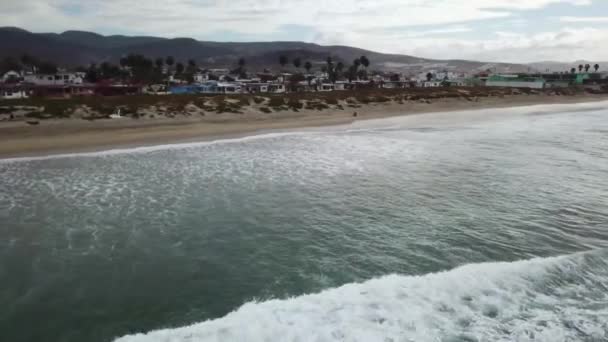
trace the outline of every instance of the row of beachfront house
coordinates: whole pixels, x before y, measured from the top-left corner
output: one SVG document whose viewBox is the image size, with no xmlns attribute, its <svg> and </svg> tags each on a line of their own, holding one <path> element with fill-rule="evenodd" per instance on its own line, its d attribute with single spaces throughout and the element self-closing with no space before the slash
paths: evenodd
<svg viewBox="0 0 608 342">
<path fill-rule="evenodd" d="M 574 85 L 597 89 L 608 86 L 608 75 L 596 73 L 564 74 L 486 74 L 482 73 L 472 76 L 463 73 L 445 72 L 428 72 L 410 77 L 395 74 L 389 75 L 374 75 L 366 80 L 338 80 L 330 83 L 327 74 L 319 73 L 304 75 L 304 80 L 295 81 L 292 74 L 285 73 L 277 74 L 263 73 L 249 79 L 232 79 L 227 69 L 213 69 L 193 75 L 193 82 L 187 82 L 170 76 L 163 84 L 125 84 L 120 82 L 104 81 L 93 84 L 85 82 L 85 73 L 73 72 L 62 72 L 54 74 L 30 74 L 24 75 L 14 72 L 7 72 L 0 80 L 0 99 L 15 99 L 35 96 L 63 98 L 76 96 L 150 94 L 162 95 L 169 94 L 255 94 L 259 93 L 278 94 L 290 92 L 322 92 L 377 88 L 393 89 L 415 87 L 436 87 L 455 86 L 459 87 L 476 86 L 501 87 L 539 89 L 569 87 Z"/>
</svg>

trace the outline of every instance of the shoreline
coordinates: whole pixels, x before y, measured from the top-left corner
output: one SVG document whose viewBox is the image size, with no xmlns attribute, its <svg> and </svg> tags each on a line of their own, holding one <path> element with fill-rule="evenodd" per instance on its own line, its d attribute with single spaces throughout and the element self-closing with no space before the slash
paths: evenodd
<svg viewBox="0 0 608 342">
<path fill-rule="evenodd" d="M 432 103 L 408 102 L 403 104 L 391 103 L 367 104 L 358 108 L 341 111 L 335 110 L 304 110 L 299 112 L 285 111 L 263 116 L 255 113 L 232 114 L 228 113 L 207 117 L 196 118 L 186 117 L 155 119 L 122 119 L 89 121 L 78 119 L 45 120 L 35 127 L 22 122 L 0 122 L 0 134 L 3 142 L 0 146 L 0 159 L 7 159 L 49 156 L 63 154 L 81 153 L 172 144 L 203 142 L 224 139 L 232 139 L 271 133 L 290 131 L 300 129 L 349 125 L 356 121 L 361 121 L 408 115 L 515 107 L 548 104 L 570 104 L 596 102 L 608 100 L 608 95 L 591 95 L 553 96 L 541 94 L 539 95 L 511 95 L 480 98 L 477 102 L 454 98 L 435 99 Z M 357 117 L 353 117 L 354 111 L 358 113 Z"/>
</svg>

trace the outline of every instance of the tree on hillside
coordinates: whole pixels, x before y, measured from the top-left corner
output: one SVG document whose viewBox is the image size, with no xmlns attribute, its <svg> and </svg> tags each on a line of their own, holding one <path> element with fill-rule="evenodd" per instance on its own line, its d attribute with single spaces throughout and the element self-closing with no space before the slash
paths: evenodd
<svg viewBox="0 0 608 342">
<path fill-rule="evenodd" d="M 301 59 L 298 57 L 293 60 L 293 63 L 294 67 L 299 69 L 301 66 Z"/>
<path fill-rule="evenodd" d="M 6 57 L 0 61 L 0 76 L 5 73 L 9 71 L 19 71 L 21 70 L 21 66 L 20 64 L 15 58 L 11 57 Z"/>
<path fill-rule="evenodd" d="M 193 59 L 189 59 L 188 62 L 188 70 L 190 73 L 194 73 L 196 71 L 196 67 L 197 65 L 195 60 Z"/>
<path fill-rule="evenodd" d="M 246 61 L 244 58 L 240 58 L 238 61 L 238 68 L 232 72 L 235 74 L 238 74 L 240 78 L 246 78 L 247 76 L 245 67 L 246 63 Z"/>
<path fill-rule="evenodd" d="M 576 72 L 576 68 L 572 67 L 574 68 L 571 68 L 570 72 L 573 74 L 577 73 Z"/>
<path fill-rule="evenodd" d="M 164 64 L 164 59 L 162 58 L 157 58 L 155 61 L 156 68 L 157 67 L 160 71 L 163 68 Z"/>
<path fill-rule="evenodd" d="M 584 67 L 581 63 L 578 67 L 580 73 L 581 71 L 582 73 L 582 71 Z"/>
<path fill-rule="evenodd" d="M 364 69 L 360 69 L 357 73 L 358 78 L 361 79 L 366 80 L 367 78 L 367 71 Z"/>
<path fill-rule="evenodd" d="M 185 68 L 183 63 L 179 62 L 176 65 L 176 70 L 177 74 L 181 74 L 183 73 Z"/>
<path fill-rule="evenodd" d="M 429 81 L 429 82 L 433 79 L 434 75 L 433 74 L 429 72 L 429 73 L 426 74 L 427 81 Z"/>
<path fill-rule="evenodd" d="M 331 56 L 328 56 L 326 60 L 327 65 L 325 69 L 328 74 L 328 78 L 332 83 L 335 79 L 335 68 L 333 62 L 333 60 Z"/>
<path fill-rule="evenodd" d="M 99 70 L 99 74 L 104 78 L 106 79 L 117 78 L 120 76 L 120 69 L 115 65 L 110 64 L 112 63 L 107 62 L 103 62 L 100 66 Z"/>
<path fill-rule="evenodd" d="M 90 83 L 95 83 L 99 81 L 99 77 L 97 69 L 97 65 L 94 63 L 92 63 L 87 70 L 85 76 L 85 80 Z"/>
<path fill-rule="evenodd" d="M 165 63 L 170 67 L 174 65 L 175 61 L 174 57 L 170 56 L 166 57 Z"/>
<path fill-rule="evenodd" d="M 357 77 L 357 67 L 354 65 L 352 65 L 348 68 L 347 73 L 347 77 L 350 83 L 351 82 Z"/>
<path fill-rule="evenodd" d="M 358 58 L 353 61 L 353 67 L 357 70 L 358 70 L 361 64 L 361 62 L 359 58 Z"/>
<path fill-rule="evenodd" d="M 585 72 L 589 72 L 590 68 L 591 68 L 590 64 L 585 64 Z"/>
<path fill-rule="evenodd" d="M 599 64 L 595 64 L 594 66 L 595 72 L 599 72 L 598 71 L 600 67 Z"/>
<path fill-rule="evenodd" d="M 26 54 L 23 54 L 20 58 L 21 63 L 27 66 L 32 65 L 33 60 L 32 57 Z"/>
<path fill-rule="evenodd" d="M 312 70 L 312 65 L 310 61 L 306 61 L 308 62 L 305 62 L 304 67 L 307 71 L 307 73 L 310 73 L 311 68 Z"/>
<path fill-rule="evenodd" d="M 38 59 L 27 54 L 23 54 L 20 58 L 20 61 L 23 66 L 31 68 L 36 68 L 40 63 L 40 61 Z"/>
<path fill-rule="evenodd" d="M 361 56 L 359 59 L 361 64 L 367 69 L 369 67 L 370 63 L 369 59 L 365 56 Z"/>
<path fill-rule="evenodd" d="M 168 67 L 168 70 L 170 74 L 171 72 L 172 66 L 173 66 L 175 62 L 174 57 L 170 56 L 166 57 L 165 63 Z"/>
<path fill-rule="evenodd" d="M 155 70 L 155 62 L 149 59 L 142 55 L 136 54 L 131 54 L 126 57 L 126 66 L 130 67 L 132 76 L 134 81 L 141 82 L 145 82 L 160 81 L 160 75 L 159 70 Z M 158 61 L 156 63 L 158 66 Z"/>
<path fill-rule="evenodd" d="M 341 73 L 343 71 L 344 67 L 344 63 L 342 62 L 338 62 L 335 69 L 337 71 L 335 72 Z"/>
<path fill-rule="evenodd" d="M 282 56 L 279 56 L 279 63 L 282 67 L 283 69 L 288 63 L 288 57 L 284 55 L 280 55 Z"/>
</svg>

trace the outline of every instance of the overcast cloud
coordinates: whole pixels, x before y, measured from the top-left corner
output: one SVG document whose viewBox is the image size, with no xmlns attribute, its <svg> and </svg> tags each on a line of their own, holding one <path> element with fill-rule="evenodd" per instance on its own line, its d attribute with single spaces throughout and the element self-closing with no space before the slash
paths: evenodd
<svg viewBox="0 0 608 342">
<path fill-rule="evenodd" d="M 239 41 L 299 40 L 323 44 L 337 44 L 354 46 L 382 52 L 407 54 L 432 58 L 456 58 L 494 61 L 523 62 L 546 60 L 572 61 L 577 59 L 608 60 L 608 1 L 604 0 L 356 0 L 342 1 L 320 0 L 299 1 L 291 0 L 164 0 L 133 1 L 129 0 L 81 1 L 72 0 L 0 0 L 0 26 L 16 26 L 36 32 L 59 32 L 70 29 L 88 30 L 106 34 L 151 35 L 171 37 L 191 37 L 204 40 Z"/>
</svg>

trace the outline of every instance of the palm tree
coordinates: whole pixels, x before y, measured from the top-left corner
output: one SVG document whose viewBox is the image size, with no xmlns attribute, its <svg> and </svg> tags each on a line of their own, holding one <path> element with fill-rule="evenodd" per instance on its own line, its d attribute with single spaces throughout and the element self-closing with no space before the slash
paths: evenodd
<svg viewBox="0 0 608 342">
<path fill-rule="evenodd" d="M 370 63 L 369 59 L 365 56 L 361 56 L 359 60 L 360 60 L 361 64 L 367 69 L 369 67 Z"/>
<path fill-rule="evenodd" d="M 338 62 L 335 67 L 333 73 L 332 81 L 335 82 L 343 73 L 344 65 L 342 62 Z"/>
<path fill-rule="evenodd" d="M 348 73 L 347 74 L 349 82 L 351 82 L 356 78 L 357 72 L 357 68 L 355 65 L 351 65 L 348 69 Z"/>
<path fill-rule="evenodd" d="M 246 78 L 245 68 L 244 70 L 244 68 L 246 64 L 246 60 L 244 58 L 240 58 L 238 61 L 238 68 L 236 71 L 241 78 Z"/>
<path fill-rule="evenodd" d="M 574 68 L 571 68 L 570 72 L 573 74 L 577 73 L 576 72 L 576 68 L 572 67 Z"/>
<path fill-rule="evenodd" d="M 312 70 L 312 65 L 310 61 L 306 61 L 308 62 L 305 62 L 304 67 L 307 71 L 307 73 L 310 73 L 311 68 Z"/>
<path fill-rule="evenodd" d="M 426 74 L 427 81 L 431 82 L 430 81 L 433 79 L 433 74 L 429 72 L 429 73 Z"/>
<path fill-rule="evenodd" d="M 169 72 L 171 72 L 171 69 L 175 62 L 174 58 L 172 56 L 168 56 L 165 61 L 165 62 L 168 67 Z"/>
<path fill-rule="evenodd" d="M 588 73 L 590 68 L 591 68 L 590 64 L 585 64 L 585 72 L 587 72 Z"/>
<path fill-rule="evenodd" d="M 165 63 L 169 66 L 173 66 L 175 62 L 174 57 L 170 56 L 166 57 Z"/>
<path fill-rule="evenodd" d="M 331 56 L 328 56 L 326 60 L 327 64 L 326 71 L 328 73 L 328 77 L 331 82 L 335 81 L 335 68 L 333 62 L 333 60 Z"/>
<path fill-rule="evenodd" d="M 584 67 L 581 63 L 578 67 L 580 73 L 581 71 L 582 73 L 582 71 Z"/>
<path fill-rule="evenodd" d="M 279 58 L 279 63 L 282 67 L 283 69 L 288 63 L 288 57 L 284 55 L 281 55 Z"/>
<path fill-rule="evenodd" d="M 338 62 L 335 69 L 336 69 L 337 72 L 340 73 L 342 72 L 344 68 L 344 64 L 342 62 Z"/>
<path fill-rule="evenodd" d="M 164 65 L 164 59 L 162 58 L 157 58 L 155 61 L 156 66 L 160 71 Z"/>
<path fill-rule="evenodd" d="M 301 67 L 301 59 L 298 57 L 293 60 L 293 63 L 294 67 L 299 68 Z"/>
<path fill-rule="evenodd" d="M 600 67 L 599 64 L 595 64 L 594 67 L 596 73 L 597 73 Z"/>
<path fill-rule="evenodd" d="M 21 63 L 26 66 L 30 66 L 32 64 L 33 58 L 26 54 L 23 54 L 20 58 Z"/>
<path fill-rule="evenodd" d="M 353 61 L 353 65 L 355 69 L 355 70 L 359 70 L 358 69 L 361 64 L 361 60 L 358 58 Z"/>
<path fill-rule="evenodd" d="M 179 62 L 176 65 L 176 70 L 177 74 L 181 74 L 183 73 L 185 68 L 183 63 Z"/>
</svg>

